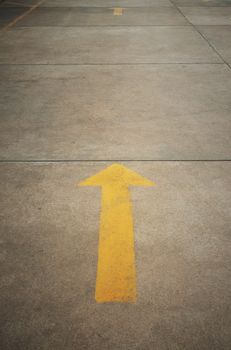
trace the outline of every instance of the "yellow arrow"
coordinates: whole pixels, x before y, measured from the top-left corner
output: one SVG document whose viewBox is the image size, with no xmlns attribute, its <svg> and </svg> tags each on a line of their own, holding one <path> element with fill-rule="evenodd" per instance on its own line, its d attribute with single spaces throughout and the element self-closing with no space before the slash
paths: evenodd
<svg viewBox="0 0 231 350">
<path fill-rule="evenodd" d="M 97 302 L 136 302 L 136 277 L 135 264 L 134 241 L 132 209 L 129 190 L 129 186 L 153 186 L 154 183 L 121 165 L 115 164 L 80 183 L 80 186 L 102 186 L 102 203 L 100 223 L 99 245 L 98 256 L 98 263 L 95 298 Z"/>
</svg>

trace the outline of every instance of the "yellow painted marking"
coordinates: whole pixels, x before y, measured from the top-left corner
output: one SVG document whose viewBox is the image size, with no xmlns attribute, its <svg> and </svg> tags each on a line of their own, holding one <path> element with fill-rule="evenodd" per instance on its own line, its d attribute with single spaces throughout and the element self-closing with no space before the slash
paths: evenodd
<svg viewBox="0 0 231 350">
<path fill-rule="evenodd" d="M 136 302 L 136 275 L 134 245 L 134 234 L 132 212 L 132 207 L 129 190 L 129 186 L 153 186 L 154 183 L 121 165 L 114 164 L 95 175 L 85 180 L 78 185 L 83 186 L 98 186 L 102 187 L 102 198 L 100 224 L 97 275 L 95 297 L 96 301 L 100 303 L 109 302 Z"/>
<path fill-rule="evenodd" d="M 123 8 L 114 8 L 113 10 L 113 14 L 117 16 L 121 16 L 123 13 Z"/>
<path fill-rule="evenodd" d="M 15 24 L 24 18 L 32 12 L 37 8 L 43 3 L 47 0 L 42 0 L 40 1 L 36 4 L 32 6 L 26 11 L 21 15 L 17 17 L 9 23 L 2 28 L 2 31 L 6 31 L 13 27 Z"/>
</svg>

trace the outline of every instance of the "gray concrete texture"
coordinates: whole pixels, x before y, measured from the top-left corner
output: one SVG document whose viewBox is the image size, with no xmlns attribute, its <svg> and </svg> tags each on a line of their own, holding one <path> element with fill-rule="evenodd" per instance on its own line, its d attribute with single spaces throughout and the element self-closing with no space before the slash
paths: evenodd
<svg viewBox="0 0 231 350">
<path fill-rule="evenodd" d="M 188 6 L 192 7 L 196 6 L 205 7 L 214 7 L 219 6 L 223 7 L 231 6 L 231 0 L 171 0 L 171 2 L 177 6 Z"/>
<path fill-rule="evenodd" d="M 199 26 L 200 31 L 216 50 L 222 56 L 224 60 L 230 64 L 231 64 L 231 26 Z"/>
<path fill-rule="evenodd" d="M 192 24 L 197 25 L 231 25 L 231 7 L 212 7 L 208 8 L 204 7 L 180 7 L 181 12 L 182 12 Z"/>
<path fill-rule="evenodd" d="M 38 26 L 79 26 L 92 25 L 101 26 L 116 25 L 114 26 L 123 25 L 146 25 L 144 26 L 153 25 L 188 25 L 187 21 L 174 7 L 161 7 L 151 8 L 145 7 L 141 8 L 137 7 L 129 8 L 122 8 L 122 15 L 116 15 L 113 13 L 117 10 L 112 7 L 104 8 L 106 7 L 90 7 L 60 8 L 40 8 L 30 16 L 26 18 L 23 22 L 19 22 L 17 26 L 31 26 L 29 27 Z M 12 8 L 5 8 L 5 12 L 11 12 Z"/>
<path fill-rule="evenodd" d="M 169 7 L 173 6 L 170 0 L 142 0 L 142 2 L 139 0 L 48 0 L 39 6 L 42 7 L 55 7 L 55 8 L 59 7 L 63 8 L 82 7 L 150 7 Z M 10 0 L 4 2 L 3 6 L 14 7 L 16 3 L 20 7 L 22 3 L 25 5 L 33 5 L 37 3 L 37 0 L 18 0 L 10 1 Z"/>
<path fill-rule="evenodd" d="M 2 8 L 4 7 L 0 8 L 0 28 L 6 25 L 13 20 L 14 20 L 15 17 L 22 15 L 25 11 L 25 9 L 21 7 L 12 8 L 8 9 L 9 8 Z"/>
<path fill-rule="evenodd" d="M 1 66 L 0 73 L 2 83 L 0 87 L 0 102 L 3 109 L 1 121 L 2 136 L 0 141 L 1 159 L 103 159 L 229 159 L 231 146 L 231 122 L 230 118 L 231 100 L 231 71 L 224 65 L 129 65 L 101 66 Z"/>
<path fill-rule="evenodd" d="M 0 36 L 0 45 L 2 49 L 0 53 L 0 64 L 25 64 L 28 62 L 32 64 L 107 64 L 132 63 L 214 63 L 221 62 L 220 58 L 204 40 L 195 29 L 188 26 L 172 27 L 167 26 L 141 27 L 137 26 L 129 27 L 101 27 L 40 27 L 17 28 Z M 16 50 L 17 55 L 13 55 Z M 40 40 L 36 41 L 36 37 Z"/>
<path fill-rule="evenodd" d="M 230 240 L 231 214 L 231 73 L 230 18 L 231 0 L 47 0 L 18 22 L 11 22 L 37 4 L 38 0 L 6 0 L 0 6 L 0 61 L 0 224 L 0 350 L 231 350 L 231 244 Z M 101 192 L 99 187 L 78 187 L 78 183 L 114 163 L 120 163 L 157 184 L 153 187 L 130 187 L 134 224 L 138 298 L 136 303 L 96 303 L 94 296 L 97 271 Z M 114 8 L 122 8 L 122 15 L 114 15 Z M 5 26 L 10 23 L 11 27 L 7 31 Z"/>
</svg>

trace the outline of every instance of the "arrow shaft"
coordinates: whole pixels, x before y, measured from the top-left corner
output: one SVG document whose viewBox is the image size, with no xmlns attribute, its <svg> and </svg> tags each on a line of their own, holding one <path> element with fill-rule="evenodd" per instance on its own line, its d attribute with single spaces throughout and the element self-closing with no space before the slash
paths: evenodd
<svg viewBox="0 0 231 350">
<path fill-rule="evenodd" d="M 134 241 L 133 223 L 132 214 L 132 208 L 129 191 L 127 187 L 122 185 L 108 185 L 102 187 L 102 204 L 100 222 L 100 228 L 97 275 L 96 286 L 96 301 L 101 302 L 134 302 L 136 299 L 136 279 L 135 264 Z"/>
<path fill-rule="evenodd" d="M 123 8 L 114 8 L 114 12 L 113 10 L 114 15 L 115 15 L 119 16 L 123 14 Z"/>
</svg>

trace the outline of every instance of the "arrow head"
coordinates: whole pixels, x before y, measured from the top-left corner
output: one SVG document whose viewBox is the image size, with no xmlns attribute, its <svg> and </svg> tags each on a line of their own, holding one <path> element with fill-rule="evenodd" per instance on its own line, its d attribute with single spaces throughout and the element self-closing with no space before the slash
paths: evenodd
<svg viewBox="0 0 231 350">
<path fill-rule="evenodd" d="M 100 186 L 109 185 L 132 186 L 155 186 L 154 182 L 147 179 L 122 165 L 118 164 L 114 164 L 81 182 L 78 186 Z"/>
</svg>

